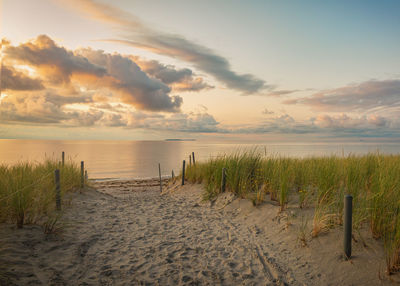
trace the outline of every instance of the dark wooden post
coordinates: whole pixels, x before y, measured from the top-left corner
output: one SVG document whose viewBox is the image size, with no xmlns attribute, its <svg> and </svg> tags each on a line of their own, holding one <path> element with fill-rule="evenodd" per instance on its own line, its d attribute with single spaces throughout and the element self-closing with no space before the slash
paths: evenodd
<svg viewBox="0 0 400 286">
<path fill-rule="evenodd" d="M 193 151 L 192 153 L 193 161 L 193 165 L 195 165 L 195 155 Z"/>
<path fill-rule="evenodd" d="M 65 153 L 63 150 L 62 155 L 62 165 L 64 168 L 65 160 Z"/>
<path fill-rule="evenodd" d="M 183 160 L 182 175 L 182 187 L 184 185 L 185 179 L 185 160 Z"/>
<path fill-rule="evenodd" d="M 84 179 L 84 161 L 81 161 L 81 188 L 84 188 L 85 184 Z"/>
<path fill-rule="evenodd" d="M 174 179 L 175 175 L 174 176 L 174 171 L 172 169 L 172 173 L 171 176 L 172 174 L 172 179 Z"/>
<path fill-rule="evenodd" d="M 351 258 L 351 249 L 352 229 L 352 201 L 353 197 L 350 195 L 345 195 L 344 202 L 344 250 L 345 258 L 347 259 Z"/>
<path fill-rule="evenodd" d="M 160 188 L 160 194 L 162 191 L 162 184 L 161 171 L 160 162 L 158 165 L 159 170 L 159 174 Z"/>
<path fill-rule="evenodd" d="M 189 166 L 193 165 L 192 164 L 191 155 L 189 155 Z"/>
<path fill-rule="evenodd" d="M 226 188 L 226 168 L 223 168 L 222 171 L 221 186 L 221 192 L 225 192 Z"/>
<path fill-rule="evenodd" d="M 55 176 L 56 194 L 56 208 L 58 211 L 61 210 L 61 198 L 60 181 L 60 171 L 61 170 L 57 169 L 55 171 Z"/>
</svg>

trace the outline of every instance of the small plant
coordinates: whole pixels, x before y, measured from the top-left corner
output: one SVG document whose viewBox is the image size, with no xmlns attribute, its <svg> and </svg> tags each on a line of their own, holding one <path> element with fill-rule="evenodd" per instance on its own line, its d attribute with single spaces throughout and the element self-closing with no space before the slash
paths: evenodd
<svg viewBox="0 0 400 286">
<path fill-rule="evenodd" d="M 258 191 L 253 193 L 249 194 L 249 197 L 253 204 L 253 206 L 258 206 L 264 202 L 265 198 L 265 193 L 263 189 L 261 187 Z"/>
<path fill-rule="evenodd" d="M 301 244 L 304 247 L 308 245 L 309 235 L 308 222 L 308 218 L 304 216 L 302 216 L 301 221 L 301 223 L 299 227 L 298 240 Z"/>
<path fill-rule="evenodd" d="M 62 213 L 58 212 L 58 213 L 50 215 L 47 219 L 42 225 L 43 232 L 47 235 L 54 234 L 59 234 L 63 231 L 64 227 L 64 225 L 60 220 L 62 216 Z"/>
<path fill-rule="evenodd" d="M 312 192 L 309 190 L 305 189 L 301 189 L 298 191 L 299 197 L 299 207 L 302 208 L 306 208 L 308 206 L 309 202 L 311 199 Z"/>
<path fill-rule="evenodd" d="M 321 193 L 319 198 L 317 199 L 314 213 L 313 222 L 312 237 L 316 237 L 320 234 L 325 233 L 331 228 L 335 225 L 335 218 L 337 218 L 337 214 L 331 212 L 332 204 L 333 204 L 329 199 L 330 192 L 326 191 L 325 193 Z"/>
</svg>

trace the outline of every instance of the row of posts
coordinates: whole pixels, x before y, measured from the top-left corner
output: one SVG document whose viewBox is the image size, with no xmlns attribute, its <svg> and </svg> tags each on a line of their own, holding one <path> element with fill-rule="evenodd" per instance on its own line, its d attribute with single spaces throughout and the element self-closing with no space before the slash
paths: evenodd
<svg viewBox="0 0 400 286">
<path fill-rule="evenodd" d="M 352 235 L 352 204 L 353 197 L 350 195 L 345 195 L 344 202 L 344 254 L 346 259 L 350 259 L 352 249 L 351 245 Z M 61 194 L 60 175 L 60 171 L 58 168 L 55 172 L 56 198 L 56 209 L 61 211 Z M 84 167 L 84 161 L 81 161 L 81 188 L 84 188 L 85 184 L 85 180 L 87 180 L 87 171 Z M 221 177 L 221 192 L 225 192 L 226 188 L 226 168 L 223 167 Z M 185 182 L 185 160 L 183 160 L 182 173 L 182 186 Z M 194 151 L 192 154 L 189 158 L 189 163 L 191 167 L 192 161 L 194 166 L 196 164 Z M 161 167 L 159 163 L 159 170 L 160 192 L 162 192 L 162 186 Z M 65 163 L 65 152 L 62 152 L 62 167 Z M 172 178 L 175 177 L 173 169 L 172 171 Z"/>
<path fill-rule="evenodd" d="M 352 226 L 352 203 L 353 197 L 350 195 L 346 195 L 344 199 L 344 250 L 345 258 L 347 259 L 351 258 L 351 254 Z M 56 197 L 56 209 L 61 211 L 61 193 L 60 174 L 60 170 L 56 168 L 55 173 Z M 84 169 L 84 161 L 81 161 L 81 188 L 84 188 L 85 184 L 85 178 L 87 181 L 87 170 Z M 221 192 L 225 192 L 226 188 L 226 168 L 222 168 L 221 185 Z M 182 186 L 185 182 L 185 160 L 183 160 L 182 173 Z M 193 151 L 191 156 L 189 156 L 189 163 L 191 167 L 193 158 L 193 165 L 195 165 L 195 155 Z M 160 192 L 162 192 L 162 186 L 161 167 L 159 163 L 159 170 Z M 65 154 L 66 153 L 62 152 L 62 167 L 65 163 Z M 172 169 L 172 178 L 174 178 L 174 172 Z"/>
<path fill-rule="evenodd" d="M 182 175 L 182 185 L 184 185 L 185 180 L 185 176 L 186 162 L 187 161 L 183 160 Z M 193 161 L 193 165 L 197 164 L 196 163 L 195 157 L 195 153 L 193 151 L 191 155 L 189 155 L 189 163 L 191 167 Z M 158 166 L 159 172 L 160 194 L 162 191 L 162 184 L 161 167 L 159 162 Z M 174 171 L 172 170 L 171 174 L 171 178 L 174 179 L 175 177 Z"/>
<path fill-rule="evenodd" d="M 351 253 L 352 249 L 351 245 L 352 239 L 352 208 L 353 202 L 352 204 L 353 197 L 350 195 L 345 195 L 344 200 L 344 254 L 346 259 L 351 259 Z M 222 168 L 221 181 L 221 192 L 226 192 L 226 180 L 227 172 L 226 168 Z M 182 187 L 185 182 L 185 160 L 183 160 L 182 173 Z M 189 163 L 191 167 L 192 161 L 192 157 L 194 166 L 195 164 L 195 159 L 194 152 L 192 152 L 192 156 L 189 156 Z M 160 183 L 160 191 L 162 191 L 161 182 L 161 176 L 160 165 L 159 163 Z M 174 173 L 172 170 L 172 178 L 174 178 Z"/>
<path fill-rule="evenodd" d="M 185 181 L 185 169 L 186 169 L 185 167 L 186 163 L 184 159 L 183 161 L 182 170 L 182 186 L 184 185 Z M 190 154 L 189 157 L 189 166 L 193 165 L 192 164 L 192 160 L 193 162 L 194 167 L 196 163 L 195 158 L 195 154 L 193 151 L 191 156 Z"/>
<path fill-rule="evenodd" d="M 352 235 L 352 204 L 353 197 L 350 195 L 345 195 L 344 202 L 344 254 L 346 259 L 350 259 L 352 249 L 351 245 Z M 58 168 L 55 172 L 56 198 L 56 209 L 61 211 L 61 192 L 60 175 L 60 171 Z M 81 188 L 84 188 L 85 184 L 85 180 L 87 180 L 87 171 L 84 167 L 84 161 L 81 161 Z M 221 192 L 225 192 L 226 188 L 226 168 L 223 167 L 221 177 Z M 182 173 L 182 186 L 185 182 L 185 160 L 183 160 Z M 159 170 L 160 192 L 162 192 L 162 186 L 161 167 L 159 163 Z M 189 158 L 189 161 L 190 167 L 193 159 L 193 165 L 195 165 L 195 155 L 193 151 L 192 154 Z M 62 152 L 62 167 L 65 163 L 65 152 Z M 172 178 L 174 178 L 174 172 L 172 169 Z"/>
<path fill-rule="evenodd" d="M 55 187 L 56 195 L 56 208 L 59 212 L 61 209 L 61 192 L 60 173 L 60 169 L 56 169 L 55 172 L 55 183 L 56 189 Z M 81 161 L 81 180 L 80 185 L 81 189 L 83 189 L 88 178 L 88 174 L 84 167 L 84 161 Z M 61 164 L 63 168 L 65 164 L 65 153 L 63 150 L 62 155 L 62 159 Z"/>
</svg>

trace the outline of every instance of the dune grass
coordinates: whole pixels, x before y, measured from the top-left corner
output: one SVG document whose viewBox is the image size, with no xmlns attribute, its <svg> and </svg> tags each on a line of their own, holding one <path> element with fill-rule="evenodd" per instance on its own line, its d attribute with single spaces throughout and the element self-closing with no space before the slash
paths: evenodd
<svg viewBox="0 0 400 286">
<path fill-rule="evenodd" d="M 346 157 L 331 156 L 323 157 L 312 157 L 303 159 L 279 157 L 275 156 L 266 157 L 254 150 L 247 152 L 239 152 L 229 155 L 220 156 L 189 166 L 186 172 L 186 179 L 191 182 L 205 183 L 204 199 L 209 200 L 215 198 L 221 191 L 221 184 L 222 168 L 227 168 L 226 190 L 235 193 L 238 197 L 251 199 L 255 205 L 260 204 L 269 193 L 271 199 L 278 202 L 282 212 L 290 200 L 296 198 L 301 208 L 311 206 L 315 207 L 311 236 L 315 236 L 343 223 L 344 194 L 349 194 L 353 195 L 353 227 L 356 231 L 365 224 L 369 226 L 374 237 L 383 241 L 387 265 L 387 273 L 391 273 L 400 270 L 400 155 L 384 155 L 376 153 L 360 156 L 350 155 Z"/>
<path fill-rule="evenodd" d="M 47 225 L 51 219 L 56 216 L 55 197 L 55 182 L 54 171 L 60 168 L 61 198 L 67 193 L 78 189 L 80 185 L 80 167 L 71 161 L 62 166 L 57 161 L 49 159 L 41 163 L 20 163 L 10 166 L 0 165 L 0 222 L 9 222 L 16 223 L 18 228 L 22 228 L 24 224 L 41 223 Z"/>
</svg>

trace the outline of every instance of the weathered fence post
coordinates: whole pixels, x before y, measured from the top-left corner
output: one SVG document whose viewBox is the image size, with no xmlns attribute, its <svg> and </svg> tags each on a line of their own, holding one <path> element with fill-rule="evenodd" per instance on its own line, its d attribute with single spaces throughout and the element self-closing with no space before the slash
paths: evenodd
<svg viewBox="0 0 400 286">
<path fill-rule="evenodd" d="M 57 169 L 55 171 L 55 176 L 56 194 L 56 208 L 58 211 L 61 210 L 61 198 L 60 181 L 60 171 L 61 170 Z"/>
<path fill-rule="evenodd" d="M 352 230 L 352 201 L 353 197 L 350 195 L 345 195 L 344 202 L 344 250 L 345 258 L 348 259 L 351 257 L 351 250 Z"/>
<path fill-rule="evenodd" d="M 195 165 L 195 155 L 193 151 L 192 153 L 193 161 L 193 165 Z"/>
<path fill-rule="evenodd" d="M 189 155 L 189 166 L 193 165 L 192 164 L 191 155 Z"/>
<path fill-rule="evenodd" d="M 160 162 L 158 165 L 159 170 L 159 174 L 160 188 L 160 194 L 162 191 L 162 184 L 161 171 Z"/>
<path fill-rule="evenodd" d="M 172 169 L 172 173 L 171 176 L 172 174 L 172 179 L 174 179 L 175 175 L 173 170 Z"/>
<path fill-rule="evenodd" d="M 182 175 L 182 187 L 184 185 L 185 177 L 185 160 L 183 160 Z"/>
<path fill-rule="evenodd" d="M 81 161 L 81 188 L 84 188 L 85 184 L 84 179 L 84 161 Z"/>
<path fill-rule="evenodd" d="M 221 186 L 221 192 L 225 192 L 226 186 L 226 168 L 223 168 L 222 171 Z"/>
<path fill-rule="evenodd" d="M 65 153 L 63 150 L 62 155 L 62 165 L 64 168 L 65 160 Z"/>
</svg>

